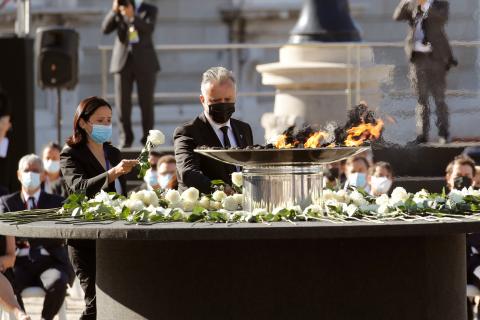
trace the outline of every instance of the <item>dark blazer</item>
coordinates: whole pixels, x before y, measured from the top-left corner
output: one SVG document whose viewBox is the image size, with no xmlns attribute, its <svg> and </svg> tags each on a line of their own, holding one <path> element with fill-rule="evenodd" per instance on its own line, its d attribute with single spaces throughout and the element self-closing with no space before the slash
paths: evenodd
<svg viewBox="0 0 480 320">
<path fill-rule="evenodd" d="M 194 149 L 201 146 L 218 147 L 223 147 L 216 134 L 203 113 L 193 120 L 175 129 L 174 136 L 174 146 L 177 169 L 177 177 L 180 190 L 184 190 L 189 187 L 194 187 L 203 193 L 209 193 L 212 191 L 211 186 L 211 180 L 220 179 L 227 183 L 231 184 L 231 179 L 230 175 L 235 169 L 235 167 L 195 153 Z M 237 144 L 241 149 L 253 144 L 253 136 L 251 128 L 247 123 L 231 118 L 230 122 Z"/>
<path fill-rule="evenodd" d="M 160 70 L 160 65 L 157 58 L 152 39 L 152 35 L 155 27 L 157 12 L 157 7 L 143 2 L 136 11 L 135 18 L 133 24 L 138 33 L 139 39 L 138 43 L 132 44 L 131 49 L 134 71 L 152 73 Z M 122 14 L 111 11 L 106 16 L 102 24 L 102 29 L 104 34 L 109 34 L 116 30 L 117 34 L 114 45 L 110 67 L 110 73 L 116 73 L 121 72 L 128 58 L 129 50 L 129 45 L 128 32 L 129 26 Z"/>
<path fill-rule="evenodd" d="M 449 12 L 449 3 L 446 1 L 434 0 L 429 9 L 427 18 L 423 20 L 423 28 L 426 40 L 432 44 L 432 58 L 445 63 L 447 69 L 453 65 L 457 65 L 457 62 L 454 57 L 444 28 L 448 20 Z M 406 38 L 405 50 L 409 60 L 412 61 L 414 44 L 415 18 L 418 12 L 418 6 L 416 5 L 416 1 L 402 0 L 394 11 L 393 19 L 399 21 L 407 21 L 410 27 L 409 31 Z"/>
<path fill-rule="evenodd" d="M 61 170 L 67 189 L 67 194 L 85 192 L 88 197 L 92 197 L 102 190 L 109 192 L 115 192 L 115 186 L 114 182 L 108 184 L 108 173 L 103 167 L 90 150 L 86 144 L 81 144 L 74 147 L 65 146 L 60 155 Z M 121 160 L 121 155 L 119 150 L 108 143 L 104 143 L 104 148 L 111 167 L 116 166 Z M 124 176 L 119 176 L 119 180 L 122 188 L 123 194 L 126 194 L 126 184 Z"/>
<path fill-rule="evenodd" d="M 68 257 L 64 245 L 65 240 L 61 239 L 28 238 L 30 245 L 30 257 L 34 262 L 40 255 L 40 247 L 42 247 L 49 252 L 50 256 L 54 258 L 58 263 L 67 269 L 69 265 Z M 25 210 L 25 204 L 20 192 L 16 192 L 14 193 L 0 197 L 0 213 L 19 211 Z M 64 198 L 56 195 L 46 193 L 41 191 L 37 205 L 38 209 L 58 208 L 62 206 Z"/>
</svg>

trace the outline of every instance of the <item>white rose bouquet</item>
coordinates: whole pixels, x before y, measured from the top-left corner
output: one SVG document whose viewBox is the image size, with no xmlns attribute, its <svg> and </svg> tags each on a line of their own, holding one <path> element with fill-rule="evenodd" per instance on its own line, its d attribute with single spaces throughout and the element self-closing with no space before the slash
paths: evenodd
<svg viewBox="0 0 480 320">
<path fill-rule="evenodd" d="M 155 147 L 159 145 L 164 144 L 165 140 L 164 134 L 159 130 L 150 130 L 147 139 L 146 143 L 139 156 L 137 159 L 139 162 L 138 167 L 139 165 L 139 172 L 138 177 L 142 179 L 145 175 L 146 171 L 150 168 L 150 164 L 148 158 L 150 151 Z"/>
</svg>

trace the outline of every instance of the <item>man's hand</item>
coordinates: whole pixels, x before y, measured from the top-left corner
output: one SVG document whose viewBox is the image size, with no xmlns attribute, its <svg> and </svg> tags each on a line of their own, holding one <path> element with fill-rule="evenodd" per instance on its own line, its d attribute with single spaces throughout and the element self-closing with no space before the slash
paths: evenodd
<svg viewBox="0 0 480 320">
<path fill-rule="evenodd" d="M 427 1 L 428 0 L 417 0 L 418 5 L 423 6 Z"/>
<path fill-rule="evenodd" d="M 134 10 L 133 6 L 130 3 L 126 6 L 119 6 L 120 13 L 124 16 L 130 19 L 132 19 L 133 18 L 135 13 Z"/>
<path fill-rule="evenodd" d="M 230 195 L 231 195 L 235 194 L 235 190 L 230 186 L 231 185 L 225 184 L 224 189 L 225 194 Z"/>
</svg>

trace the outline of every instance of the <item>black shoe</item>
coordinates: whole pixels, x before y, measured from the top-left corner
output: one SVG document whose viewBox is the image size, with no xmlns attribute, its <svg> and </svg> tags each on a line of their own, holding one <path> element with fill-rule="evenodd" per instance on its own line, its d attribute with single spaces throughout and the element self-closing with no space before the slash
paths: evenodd
<svg viewBox="0 0 480 320">
<path fill-rule="evenodd" d="M 446 144 L 451 142 L 449 138 L 450 137 L 444 137 L 440 136 L 438 142 L 440 144 Z"/>
<path fill-rule="evenodd" d="M 146 144 L 147 138 L 147 136 L 143 136 L 141 140 L 140 141 L 142 145 L 142 146 Z"/>
<path fill-rule="evenodd" d="M 405 145 L 412 147 L 412 146 L 416 146 L 427 142 L 427 139 L 423 136 L 417 136 L 414 140 L 407 142 L 407 144 Z"/>
</svg>

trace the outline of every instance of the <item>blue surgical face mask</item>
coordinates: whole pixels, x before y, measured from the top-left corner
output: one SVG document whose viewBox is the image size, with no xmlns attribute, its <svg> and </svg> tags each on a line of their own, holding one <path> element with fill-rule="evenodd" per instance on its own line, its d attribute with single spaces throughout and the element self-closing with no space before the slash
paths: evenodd
<svg viewBox="0 0 480 320">
<path fill-rule="evenodd" d="M 154 170 L 149 169 L 146 173 L 144 179 L 144 180 L 148 185 L 152 187 L 158 184 L 157 174 L 158 173 Z"/>
<path fill-rule="evenodd" d="M 22 173 L 21 171 L 21 182 L 22 186 L 28 190 L 34 190 L 40 187 L 41 182 L 40 178 L 40 174 L 35 172 L 27 172 L 23 171 Z"/>
<path fill-rule="evenodd" d="M 171 173 L 166 173 L 168 174 L 160 175 L 159 176 L 159 184 L 162 189 L 166 189 L 168 185 L 169 182 L 173 176 Z"/>
<path fill-rule="evenodd" d="M 365 188 L 367 184 L 367 178 L 365 173 L 360 173 L 356 172 L 358 173 L 353 173 L 349 175 L 348 179 L 348 183 L 351 187 L 352 186 L 359 188 Z"/>
<path fill-rule="evenodd" d="M 93 141 L 99 144 L 102 144 L 108 141 L 110 141 L 112 134 L 112 125 L 103 125 L 93 124 L 92 126 L 93 128 L 91 134 L 90 132 L 90 137 L 91 137 Z"/>
</svg>

